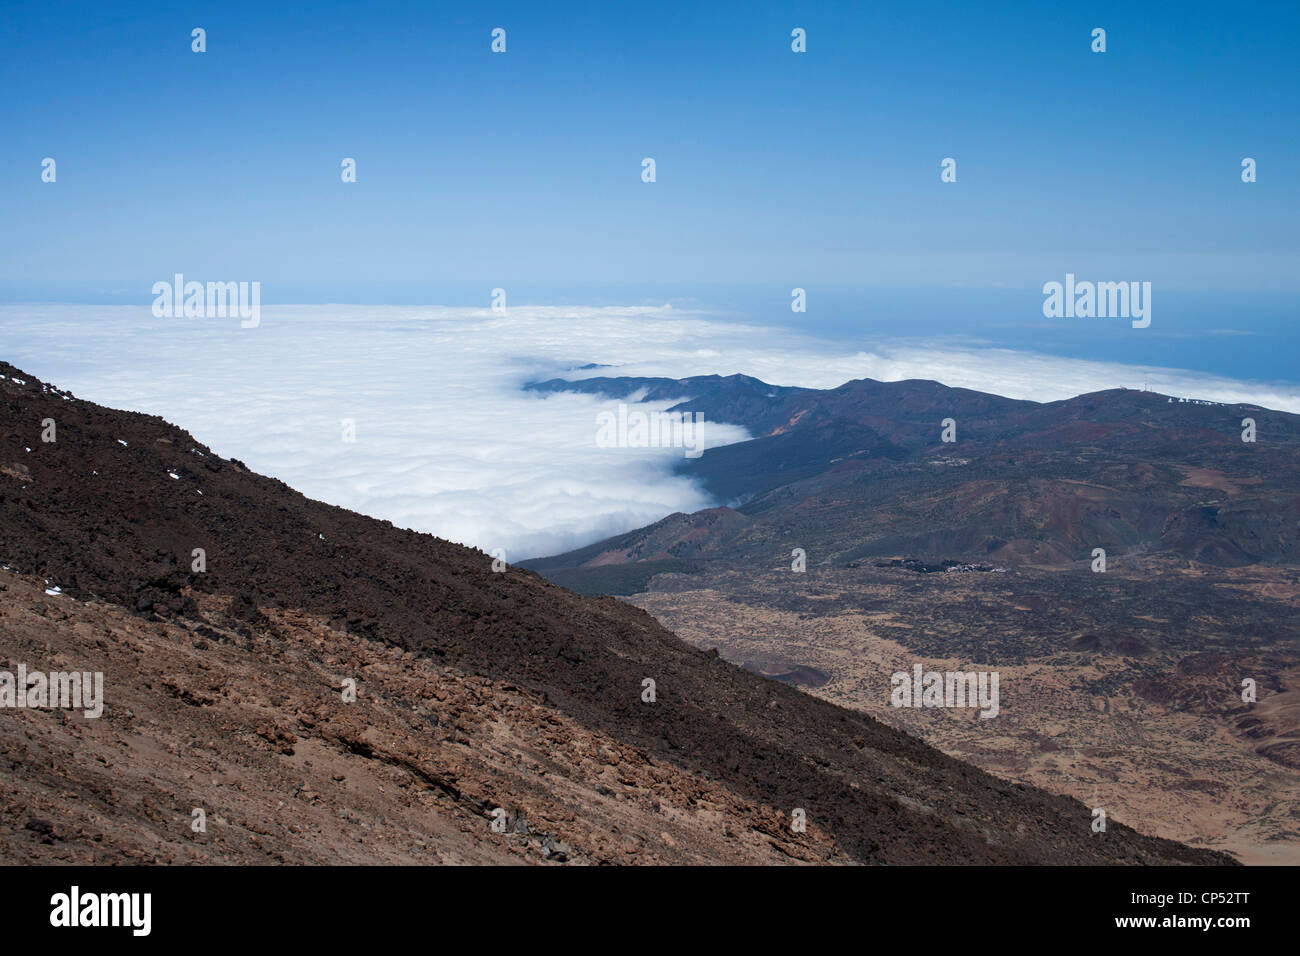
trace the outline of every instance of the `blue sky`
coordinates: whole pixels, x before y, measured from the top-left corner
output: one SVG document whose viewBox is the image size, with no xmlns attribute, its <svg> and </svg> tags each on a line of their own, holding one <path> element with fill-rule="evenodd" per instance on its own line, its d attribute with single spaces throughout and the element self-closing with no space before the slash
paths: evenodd
<svg viewBox="0 0 1300 956">
<path fill-rule="evenodd" d="M 898 327 L 871 306 L 919 289 L 909 333 L 991 335 L 1008 290 L 1028 290 L 1013 342 L 1033 326 L 1042 283 L 1065 275 L 1153 281 L 1158 303 L 1186 302 L 1179 319 L 1164 310 L 1155 331 L 1280 334 L 1295 323 L 1299 265 L 1300 7 L 1294 3 L 715 4 L 546 3 L 78 4 L 8 3 L 0 36 L 0 216 L 0 299 L 149 300 L 147 284 L 180 271 L 193 278 L 261 280 L 266 301 L 477 301 L 499 284 L 537 301 L 686 300 L 784 304 L 796 284 L 837 311 L 811 309 L 805 321 L 830 333 Z M 1216 367 L 1209 342 L 1185 347 L 1184 365 L 1206 364 L 1226 373 L 1284 374 L 1271 340 L 1252 364 Z M 1135 362 L 1179 349 L 1153 335 L 1133 348 Z M 507 54 L 490 53 L 490 30 L 507 29 Z M 340 182 L 341 158 L 357 159 L 358 183 Z M 57 159 L 58 183 L 40 182 L 40 160 Z M 190 29 L 206 28 L 208 52 L 190 52 Z M 957 159 L 957 183 L 939 182 L 942 158 Z M 1240 160 L 1257 160 L 1259 182 L 1241 183 Z M 807 30 L 808 53 L 791 53 L 790 30 Z M 1107 29 L 1107 53 L 1091 53 L 1091 29 Z M 644 156 L 656 158 L 658 182 L 640 181 Z M 88 292 L 57 284 L 92 279 Z"/>
<path fill-rule="evenodd" d="M 0 196 L 9 225 L 0 244 L 4 279 L 85 279 L 211 272 L 279 279 L 495 279 L 747 281 L 771 277 L 774 269 L 821 282 L 937 276 L 956 283 L 1030 282 L 1040 259 L 1187 260 L 1184 282 L 1253 288 L 1297 283 L 1278 257 L 1297 257 L 1300 8 L 1295 4 L 735 4 L 703 12 L 694 4 L 301 4 L 75 4 L 9 3 L 0 48 L 4 96 Z M 1242 156 L 1257 158 L 1261 181 L 1247 187 L 1238 179 Z M 57 184 L 41 184 L 38 163 L 47 154 L 59 161 Z M 939 160 L 957 158 L 958 183 L 939 183 Z M 189 52 L 192 26 L 208 30 L 208 53 Z M 342 157 L 358 159 L 358 183 L 340 183 Z M 791 27 L 808 30 L 808 53 L 790 52 Z M 1090 53 L 1092 27 L 1108 29 L 1108 52 Z M 492 55 L 489 31 L 507 29 L 508 53 Z M 640 182 L 642 157 L 656 157 L 658 183 Z M 1154 270 L 1179 275 L 1178 262 Z"/>
</svg>

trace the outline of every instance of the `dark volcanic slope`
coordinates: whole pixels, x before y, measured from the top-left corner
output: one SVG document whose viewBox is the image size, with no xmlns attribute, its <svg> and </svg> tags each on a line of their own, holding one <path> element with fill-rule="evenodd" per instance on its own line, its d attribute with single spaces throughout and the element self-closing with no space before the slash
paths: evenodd
<svg viewBox="0 0 1300 956">
<path fill-rule="evenodd" d="M 1225 567 L 1300 562 L 1300 416 L 1250 406 L 1181 401 L 1146 391 L 1112 390 L 1039 405 L 924 381 L 854 381 L 830 390 L 774 389 L 756 380 L 737 376 L 714 380 L 594 379 L 568 386 L 618 396 L 657 380 L 648 397 L 689 396 L 678 408 L 749 427 L 755 439 L 708 450 L 699 459 L 685 459 L 679 469 L 734 508 L 671 516 L 653 525 L 564 555 L 525 562 L 553 579 L 589 593 L 635 593 L 655 573 L 717 567 L 766 567 L 789 557 L 791 544 L 806 547 L 810 565 L 895 556 L 1061 567 L 1088 563 L 1093 548 L 1104 548 L 1111 559 L 1127 554 L 1163 552 L 1178 559 Z M 956 442 L 941 441 L 943 420 L 955 421 Z M 1254 421 L 1256 441 L 1242 441 L 1244 419 Z M 565 385 L 553 380 L 534 388 L 554 392 Z"/>
<path fill-rule="evenodd" d="M 524 687 L 587 726 L 783 811 L 800 806 L 856 860 L 884 863 L 1228 863 L 1227 857 L 1140 835 L 1120 825 L 1094 836 L 1088 809 L 1078 802 L 998 780 L 868 718 L 815 699 L 687 646 L 640 610 L 610 599 L 582 598 L 521 569 L 495 575 L 485 554 L 316 502 L 225 459 L 157 417 L 112 411 L 59 392 L 0 362 L 4 438 L 0 448 L 0 560 L 22 574 L 41 574 L 74 598 L 92 595 L 152 615 L 194 614 L 182 590 L 246 596 L 253 605 L 300 610 L 329 618 L 353 632 L 407 648 L 463 672 Z M 208 573 L 190 573 L 191 552 L 206 549 Z M 657 681 L 657 702 L 641 703 L 643 678 Z M 41 442 L 42 421 L 57 422 L 57 443 Z"/>
</svg>

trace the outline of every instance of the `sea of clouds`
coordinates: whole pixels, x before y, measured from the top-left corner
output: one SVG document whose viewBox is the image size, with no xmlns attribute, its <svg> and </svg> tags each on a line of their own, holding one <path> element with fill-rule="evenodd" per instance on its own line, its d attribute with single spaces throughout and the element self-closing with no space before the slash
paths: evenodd
<svg viewBox="0 0 1300 956">
<path fill-rule="evenodd" d="M 709 314 L 662 308 L 563 308 L 512 306 L 503 314 L 484 309 L 384 306 L 264 306 L 258 328 L 241 329 L 237 318 L 158 319 L 148 306 L 0 305 L 0 357 L 52 384 L 104 405 L 156 414 L 183 427 L 222 456 L 236 458 L 314 498 L 487 550 L 504 548 L 510 561 L 568 550 L 657 520 L 673 511 L 693 511 L 715 504 L 691 480 L 672 474 L 682 449 L 601 448 L 596 442 L 598 412 L 616 407 L 617 400 L 571 394 L 537 395 L 520 388 L 533 379 L 598 375 L 750 374 L 773 384 L 831 388 L 853 378 L 926 379 L 1018 398 L 1048 401 L 1106 388 L 1147 386 L 1162 393 L 1300 412 L 1300 387 L 1243 382 L 1172 370 L 1120 365 L 982 347 L 972 342 L 886 342 L 867 351 Z M 746 439 L 745 430 L 725 423 L 706 423 L 703 439 L 708 447 Z M 355 442 L 343 441 L 343 420 L 355 422 Z M 647 403 L 646 410 L 664 410 L 672 403 Z M 590 362 L 613 367 L 575 371 Z"/>
</svg>

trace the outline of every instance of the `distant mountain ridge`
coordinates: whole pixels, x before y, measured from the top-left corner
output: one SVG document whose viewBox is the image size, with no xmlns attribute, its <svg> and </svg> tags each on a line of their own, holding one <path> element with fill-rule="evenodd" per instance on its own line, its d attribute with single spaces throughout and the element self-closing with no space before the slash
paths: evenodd
<svg viewBox="0 0 1300 956">
<path fill-rule="evenodd" d="M 1148 392 L 1116 388 L 1045 404 L 916 380 L 884 383 L 863 378 L 830 390 L 773 387 L 746 375 L 668 379 L 600 377 L 569 382 L 554 379 L 528 386 L 536 392 L 575 391 L 643 401 L 681 399 L 670 411 L 701 412 L 710 420 L 742 425 L 756 435 L 752 440 L 710 449 L 699 460 L 684 459 L 676 471 L 696 480 L 736 515 L 722 518 L 715 510 L 675 517 L 573 552 L 525 563 L 579 590 L 599 590 L 615 563 L 718 561 L 740 563 L 769 554 L 778 537 L 812 543 L 824 559 L 848 561 L 875 555 L 1062 565 L 1087 558 L 1093 549 L 1166 551 L 1205 564 L 1233 566 L 1300 559 L 1300 416 L 1254 406 L 1191 402 Z M 1243 441 L 1244 419 L 1254 420 L 1255 442 Z M 945 420 L 951 420 L 956 441 L 942 441 Z"/>
</svg>

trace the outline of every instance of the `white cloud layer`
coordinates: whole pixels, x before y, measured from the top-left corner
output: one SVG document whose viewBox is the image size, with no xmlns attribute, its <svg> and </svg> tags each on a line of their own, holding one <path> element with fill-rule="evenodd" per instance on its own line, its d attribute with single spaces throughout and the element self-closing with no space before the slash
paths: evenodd
<svg viewBox="0 0 1300 956">
<path fill-rule="evenodd" d="M 321 500 L 487 550 L 505 548 L 509 560 L 559 552 L 652 522 L 674 511 L 692 511 L 714 504 L 692 483 L 670 473 L 682 449 L 597 448 L 597 414 L 617 402 L 569 393 L 540 397 L 519 389 L 528 380 L 555 376 L 749 374 L 774 384 L 832 388 L 854 378 L 921 378 L 1043 402 L 1110 387 L 1147 385 L 1163 393 L 1300 411 L 1300 387 L 1242 382 L 1195 373 L 1068 359 L 960 344 L 885 343 L 867 353 L 777 330 L 664 308 L 511 308 L 504 316 L 488 310 L 378 306 L 266 306 L 256 329 L 240 329 L 238 319 L 156 319 L 147 307 L 63 305 L 0 305 L 0 356 L 48 381 L 100 404 L 157 414 L 181 426 L 217 451 Z M 747 434 L 736 426 L 710 422 L 704 434 L 708 446 L 743 440 Z M 356 443 L 342 441 L 342 420 L 355 421 Z M 591 361 L 615 367 L 577 373 L 568 370 Z"/>
</svg>

